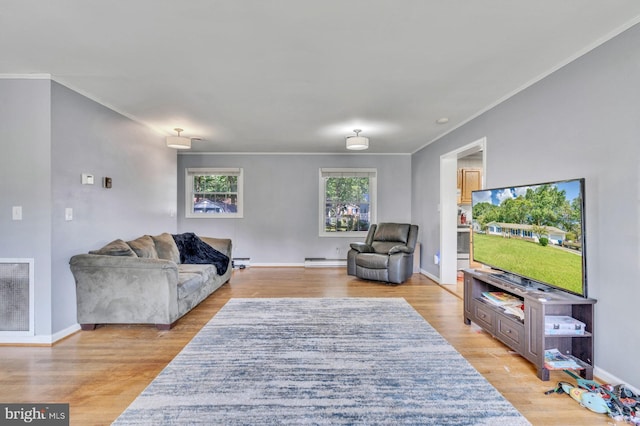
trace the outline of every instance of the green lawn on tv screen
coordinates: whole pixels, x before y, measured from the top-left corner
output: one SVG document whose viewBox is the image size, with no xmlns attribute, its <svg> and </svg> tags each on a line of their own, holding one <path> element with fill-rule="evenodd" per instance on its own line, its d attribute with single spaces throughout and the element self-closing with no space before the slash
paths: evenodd
<svg viewBox="0 0 640 426">
<path fill-rule="evenodd" d="M 550 245 L 544 247 L 537 243 L 515 238 L 504 238 L 500 236 L 474 233 L 473 243 L 474 260 L 490 265 L 502 270 L 507 270 L 516 274 L 522 275 L 534 280 L 549 283 L 581 295 L 582 289 L 582 257 L 580 252 L 571 252 L 561 248 Z"/>
</svg>

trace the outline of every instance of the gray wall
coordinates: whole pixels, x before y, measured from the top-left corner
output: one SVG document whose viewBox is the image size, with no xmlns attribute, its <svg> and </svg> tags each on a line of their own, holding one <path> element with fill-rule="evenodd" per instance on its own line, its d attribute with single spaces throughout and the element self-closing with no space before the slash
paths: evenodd
<svg viewBox="0 0 640 426">
<path fill-rule="evenodd" d="M 176 186 L 176 152 L 165 147 L 164 138 L 145 127 L 63 86 L 47 80 L 0 79 L 0 130 L 4 136 L 3 145 L 4 154 L 0 160 L 0 227 L 3 243 L 0 247 L 0 257 L 35 257 L 36 336 L 52 336 L 76 324 L 75 285 L 67 263 L 72 255 L 94 249 L 116 238 L 131 239 L 143 234 L 175 232 Z M 23 205 L 23 221 L 11 221 L 11 208 L 15 205 Z M 81 185 L 82 172 L 92 173 L 96 179 L 95 185 Z M 102 176 L 113 177 L 113 188 L 108 190 L 101 187 Z M 67 207 L 73 208 L 73 221 L 65 221 L 64 211 Z"/>
<path fill-rule="evenodd" d="M 340 249 L 340 258 L 345 258 L 349 243 L 360 239 L 337 237 L 319 237 L 319 169 L 325 167 L 345 167 L 378 168 L 378 221 L 392 221 L 409 222 L 411 213 L 411 160 L 409 155 L 372 155 L 368 154 L 346 155 L 263 155 L 256 154 L 232 155 L 182 154 L 178 158 L 178 227 L 181 232 L 194 232 L 201 235 L 233 238 L 233 257 L 249 257 L 252 264 L 289 265 L 301 265 L 306 257 L 336 258 L 336 248 Z M 244 171 L 244 219 L 186 219 L 184 215 L 185 169 L 189 167 L 242 167 Z"/>
<path fill-rule="evenodd" d="M 37 334 L 51 334 L 51 294 L 52 290 L 51 265 L 51 165 L 50 161 L 51 151 L 50 121 L 51 101 L 49 80 L 0 80 L 0 129 L 2 153 L 0 157 L 0 233 L 2 240 L 0 247 L 0 258 L 33 258 L 35 277 L 35 326 Z M 23 219 L 19 221 L 12 221 L 12 206 L 22 206 Z"/>
<path fill-rule="evenodd" d="M 52 293 L 53 316 L 53 330 L 59 330 L 76 323 L 75 304 L 75 285 L 67 262 L 72 255 L 97 248 L 116 238 L 133 239 L 144 234 L 155 235 L 164 232 L 176 232 L 176 151 L 165 146 L 164 137 L 137 123 L 55 82 L 52 85 L 52 179 L 53 209 L 51 218 L 52 226 L 52 274 L 56 291 Z M 81 175 L 84 171 L 93 174 L 96 181 L 95 185 L 81 185 Z M 74 209 L 74 221 L 65 221 L 64 213 L 66 206 Z M 109 189 L 102 188 L 102 179 L 105 175 L 113 179 L 113 187 Z"/>
<path fill-rule="evenodd" d="M 595 333 L 595 363 L 598 368 L 636 387 L 640 387 L 640 367 L 634 354 L 640 353 L 640 332 L 637 313 L 640 298 L 639 267 L 639 217 L 640 74 L 640 26 L 636 26 L 418 152 L 412 157 L 413 181 L 413 220 L 422 226 L 422 268 L 437 276 L 437 267 L 430 260 L 439 248 L 439 156 L 487 136 L 486 187 L 533 183 L 580 177 L 586 178 L 586 222 L 588 285 L 589 296 L 597 299 Z"/>
</svg>

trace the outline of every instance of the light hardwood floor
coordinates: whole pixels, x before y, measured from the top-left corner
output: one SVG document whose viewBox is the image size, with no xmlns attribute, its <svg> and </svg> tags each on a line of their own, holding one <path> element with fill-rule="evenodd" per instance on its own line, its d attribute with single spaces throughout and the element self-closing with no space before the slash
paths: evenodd
<svg viewBox="0 0 640 426">
<path fill-rule="evenodd" d="M 554 387 L 559 380 L 571 380 L 565 373 L 552 372 L 550 382 L 538 380 L 531 364 L 473 325 L 463 325 L 461 299 L 422 275 L 416 274 L 405 284 L 397 286 L 368 282 L 347 276 L 344 268 L 252 268 L 234 271 L 231 282 L 225 285 L 183 318 L 169 331 L 159 331 L 151 326 L 102 326 L 93 331 L 81 331 L 50 347 L 28 347 L 0 346 L 0 402 L 70 402 L 70 420 L 72 425 L 102 425 L 111 423 L 216 313 L 232 297 L 253 298 L 276 297 L 403 297 L 534 425 L 609 425 L 615 424 L 607 415 L 593 413 L 581 407 L 567 395 L 544 395 L 544 391 Z"/>
</svg>

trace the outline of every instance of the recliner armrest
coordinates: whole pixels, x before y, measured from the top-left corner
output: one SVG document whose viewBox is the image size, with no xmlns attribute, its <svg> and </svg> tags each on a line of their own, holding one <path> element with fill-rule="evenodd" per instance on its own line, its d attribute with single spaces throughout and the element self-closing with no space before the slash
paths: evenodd
<svg viewBox="0 0 640 426">
<path fill-rule="evenodd" d="M 412 249 L 405 245 L 396 245 L 391 248 L 388 253 L 389 255 L 402 252 L 403 253 L 409 254 L 414 253 Z"/>
<path fill-rule="evenodd" d="M 360 253 L 369 253 L 374 252 L 373 248 L 365 243 L 357 242 L 355 243 L 350 243 L 350 247 Z"/>
</svg>

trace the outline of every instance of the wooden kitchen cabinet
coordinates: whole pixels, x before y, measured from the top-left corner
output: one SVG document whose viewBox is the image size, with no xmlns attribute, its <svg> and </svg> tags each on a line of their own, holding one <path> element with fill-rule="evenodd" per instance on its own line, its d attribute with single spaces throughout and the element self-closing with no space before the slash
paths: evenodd
<svg viewBox="0 0 640 426">
<path fill-rule="evenodd" d="M 471 204 L 472 200 L 471 196 L 471 192 L 482 188 L 482 169 L 478 168 L 463 168 L 458 170 L 457 180 L 458 188 L 458 204 Z"/>
</svg>

